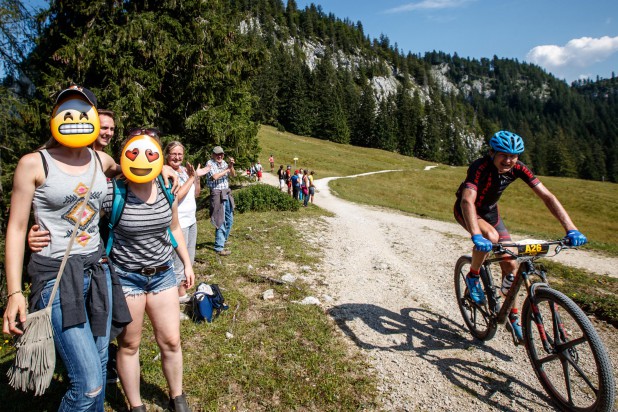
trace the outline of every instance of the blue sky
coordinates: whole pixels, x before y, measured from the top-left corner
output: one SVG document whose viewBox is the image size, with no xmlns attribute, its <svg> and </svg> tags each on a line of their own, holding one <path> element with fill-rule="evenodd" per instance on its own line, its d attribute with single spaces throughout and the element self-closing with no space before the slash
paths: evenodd
<svg viewBox="0 0 618 412">
<path fill-rule="evenodd" d="M 596 79 L 596 75 L 609 79 L 614 71 L 618 77 L 618 0 L 414 0 L 296 0 L 300 10 L 312 2 L 321 6 L 325 13 L 331 12 L 341 19 L 348 18 L 354 22 L 361 20 L 366 35 L 376 39 L 383 33 L 388 37 L 392 45 L 396 44 L 405 52 L 422 53 L 434 50 L 471 58 L 492 57 L 512 58 L 539 65 L 557 77 L 568 82 L 585 77 Z"/>
</svg>

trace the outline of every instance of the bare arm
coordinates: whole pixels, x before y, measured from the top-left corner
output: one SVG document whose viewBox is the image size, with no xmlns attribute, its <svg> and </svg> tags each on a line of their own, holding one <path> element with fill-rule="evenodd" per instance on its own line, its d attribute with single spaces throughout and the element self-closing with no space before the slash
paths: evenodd
<svg viewBox="0 0 618 412">
<path fill-rule="evenodd" d="M 6 235 L 6 241 L 5 258 L 8 301 L 3 320 L 3 332 L 7 334 L 22 334 L 15 322 L 18 315 L 20 323 L 26 321 L 26 301 L 24 295 L 20 292 L 22 284 L 22 271 L 25 247 L 25 241 L 32 201 L 36 187 L 44 181 L 45 177 L 40 157 L 36 152 L 25 156 L 20 160 L 14 173 L 10 213 Z"/>
<path fill-rule="evenodd" d="M 97 151 L 98 156 L 101 160 L 103 171 L 107 178 L 111 178 L 115 177 L 122 173 L 120 165 L 115 162 L 113 158 L 106 153 L 102 151 Z"/>
<path fill-rule="evenodd" d="M 193 287 L 195 282 L 195 276 L 193 270 L 191 261 L 178 218 L 178 202 L 176 199 L 172 206 L 172 221 L 170 227 L 170 229 L 177 243 L 177 247 L 175 250 L 183 264 L 186 278 L 186 288 L 189 289 Z"/>
<path fill-rule="evenodd" d="M 573 223 L 570 218 L 570 217 L 558 199 L 541 183 L 540 183 L 533 188 L 532 189 L 537 196 L 542 199 L 546 206 L 552 214 L 560 223 L 566 231 L 573 230 L 577 230 L 577 228 Z"/>
<path fill-rule="evenodd" d="M 198 164 L 198 168 L 197 170 L 189 163 L 187 163 L 187 167 L 188 173 L 190 177 L 193 181 L 194 189 L 194 195 L 196 198 L 199 196 L 201 189 L 201 184 L 199 175 L 197 173 L 201 166 L 202 165 Z"/>
<path fill-rule="evenodd" d="M 476 211 L 475 203 L 477 195 L 477 193 L 474 189 L 465 188 L 462 193 L 461 206 L 464 220 L 465 220 L 467 228 L 471 235 L 482 234 L 481 230 L 478 224 L 478 217 Z"/>
</svg>

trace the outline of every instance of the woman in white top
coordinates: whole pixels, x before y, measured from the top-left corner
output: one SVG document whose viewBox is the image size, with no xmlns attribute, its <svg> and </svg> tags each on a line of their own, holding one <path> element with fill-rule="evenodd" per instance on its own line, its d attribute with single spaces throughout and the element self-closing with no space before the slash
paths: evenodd
<svg viewBox="0 0 618 412">
<path fill-rule="evenodd" d="M 164 151 L 166 164 L 170 166 L 178 175 L 180 188 L 176 195 L 178 202 L 178 218 L 189 253 L 192 264 L 194 263 L 197 238 L 197 226 L 196 213 L 197 209 L 196 200 L 201 190 L 200 179 L 194 168 L 190 163 L 186 163 L 186 167 L 182 165 L 184 159 L 185 147 L 178 141 L 172 141 L 166 147 Z M 186 277 L 184 271 L 184 266 L 178 256 L 174 253 L 174 269 L 176 276 L 180 303 L 189 303 L 190 297 L 186 292 Z M 202 169 L 198 166 L 198 170 L 201 176 L 205 175 L 209 170 L 208 166 Z"/>
</svg>

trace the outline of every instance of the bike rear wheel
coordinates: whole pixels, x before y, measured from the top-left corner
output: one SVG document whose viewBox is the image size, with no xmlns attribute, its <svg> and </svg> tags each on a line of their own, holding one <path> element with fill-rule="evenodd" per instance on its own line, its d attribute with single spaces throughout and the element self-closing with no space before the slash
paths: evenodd
<svg viewBox="0 0 618 412">
<path fill-rule="evenodd" d="M 535 315 L 530 298 L 526 299 L 523 307 L 522 318 L 523 333 L 528 355 L 537 376 L 547 393 L 563 410 L 574 411 L 613 411 L 615 396 L 615 386 L 611 363 L 608 354 L 591 322 L 582 310 L 570 299 L 562 293 L 547 287 L 539 287 L 534 295 L 543 328 L 541 333 L 535 322 Z M 543 345 L 542 333 L 546 336 L 549 349 L 549 354 Z"/>
<path fill-rule="evenodd" d="M 454 282 L 457 301 L 462 316 L 467 327 L 475 338 L 485 341 L 493 338 L 497 330 L 497 326 L 491 317 L 488 305 L 479 305 L 474 302 L 469 295 L 465 279 L 470 269 L 471 260 L 471 256 L 462 256 L 457 261 L 454 274 Z"/>
</svg>

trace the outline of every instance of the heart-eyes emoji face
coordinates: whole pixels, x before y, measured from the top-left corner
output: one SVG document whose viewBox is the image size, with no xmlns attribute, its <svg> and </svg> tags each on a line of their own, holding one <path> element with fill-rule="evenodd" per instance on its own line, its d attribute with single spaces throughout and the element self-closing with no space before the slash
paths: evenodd
<svg viewBox="0 0 618 412">
<path fill-rule="evenodd" d="M 136 183 L 145 183 L 154 180 L 161 172 L 163 165 L 163 161 L 162 150 L 159 144 L 153 137 L 146 135 L 137 135 L 129 140 L 123 148 L 120 161 L 122 172 L 127 179 Z"/>
<path fill-rule="evenodd" d="M 86 147 L 92 144 L 96 139 L 99 134 L 100 126 L 100 122 L 96 108 L 79 94 L 75 93 L 69 95 L 55 106 L 53 110 L 50 125 L 52 136 L 61 144 L 65 146 L 75 148 Z"/>
</svg>

